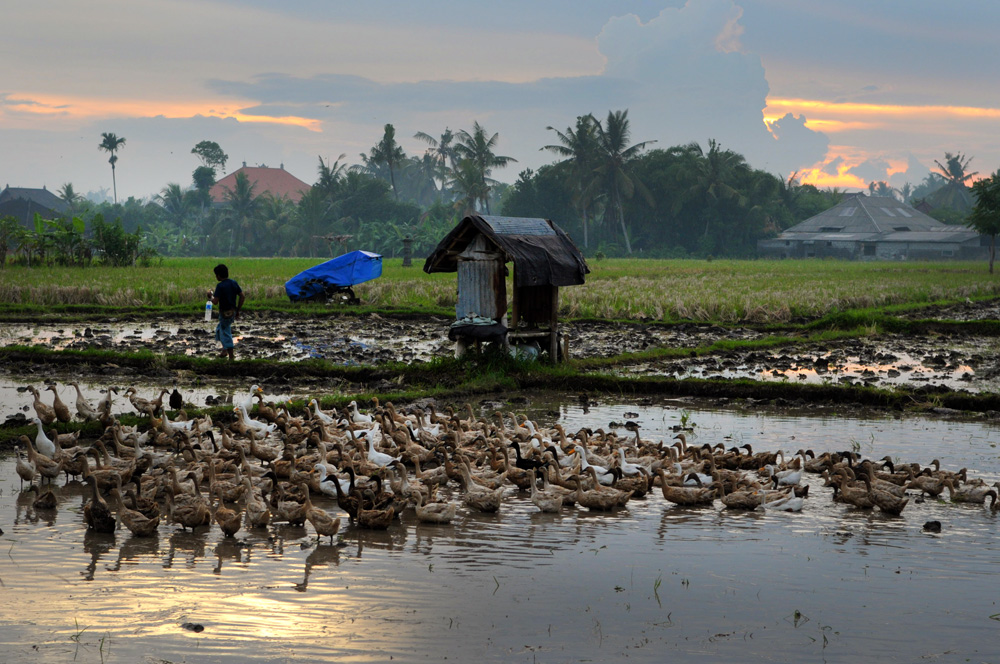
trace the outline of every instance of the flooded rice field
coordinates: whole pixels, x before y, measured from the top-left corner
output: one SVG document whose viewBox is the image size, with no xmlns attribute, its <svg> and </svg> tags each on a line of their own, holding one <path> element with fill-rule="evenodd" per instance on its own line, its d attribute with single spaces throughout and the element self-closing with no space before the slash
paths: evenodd
<svg viewBox="0 0 1000 664">
<path fill-rule="evenodd" d="M 411 507 L 386 532 L 365 531 L 352 526 L 334 501 L 318 496 L 314 502 L 343 519 L 339 545 L 317 540 L 312 526 L 271 525 L 225 538 L 215 525 L 183 532 L 179 526 L 162 524 L 154 538 L 137 538 L 124 529 L 108 535 L 87 531 L 80 511 L 90 492 L 78 482 L 57 481 L 58 507 L 34 509 L 34 494 L 21 494 L 12 455 L 0 459 L 0 653 L 4 662 L 484 661 L 505 662 L 681 661 L 686 662 L 892 661 L 993 662 L 1000 660 L 1000 595 L 996 591 L 998 515 L 985 506 L 912 499 L 900 517 L 834 503 L 819 477 L 805 475 L 810 490 L 801 512 L 737 512 L 714 505 L 687 509 L 668 502 L 657 491 L 607 514 L 569 506 L 554 514 L 540 513 L 526 494 L 509 485 L 497 514 L 481 514 L 461 505 L 451 525 L 418 524 Z M 512 407 L 546 427 L 609 429 L 627 420 L 638 422 L 643 439 L 670 442 L 680 424 L 688 426 L 690 443 L 752 444 L 753 451 L 810 448 L 817 453 L 853 449 L 867 457 L 930 463 L 994 482 L 1000 477 L 1000 432 L 993 424 L 919 418 L 852 419 L 833 412 L 820 416 L 702 408 L 690 401 L 565 403 L 534 395 Z M 499 403 L 483 403 L 478 414 L 487 417 Z M 923 529 L 928 521 L 940 521 L 939 534 Z M 438 496 L 453 497 L 454 482 Z"/>
<path fill-rule="evenodd" d="M 885 334 L 870 339 L 860 338 L 766 349 L 722 350 L 706 355 L 624 364 L 616 371 L 627 376 L 661 375 L 682 378 L 731 378 L 862 385 L 879 387 L 940 388 L 977 392 L 1000 390 L 1000 345 L 995 338 L 964 334 L 915 336 Z M 361 317 L 334 317 L 313 321 L 290 319 L 281 322 L 254 315 L 235 324 L 238 358 L 264 358 L 285 361 L 319 358 L 346 365 L 376 365 L 389 362 L 424 362 L 454 354 L 454 344 L 447 339 L 448 320 L 433 317 L 398 319 L 374 314 Z M 163 354 L 214 357 L 219 351 L 212 322 L 163 320 L 131 322 L 95 322 L 68 326 L 10 324 L 0 329 L 0 345 L 40 345 L 54 350 L 95 348 L 128 352 L 147 350 Z M 689 324 L 667 326 L 593 321 L 574 321 L 563 324 L 573 358 L 605 358 L 659 348 L 700 348 L 721 341 L 762 339 L 765 335 L 751 329 Z M 962 306 L 957 304 L 952 316 L 961 314 Z"/>
<path fill-rule="evenodd" d="M 629 365 L 619 370 L 622 375 L 661 375 L 679 378 L 749 378 L 759 380 L 801 382 L 807 384 L 835 383 L 860 386 L 924 388 L 931 386 L 952 390 L 993 391 L 1000 389 L 1000 357 L 996 339 L 962 336 L 951 338 L 918 338 L 900 335 L 884 335 L 872 340 L 854 339 L 776 349 L 727 351 L 700 357 Z"/>
</svg>

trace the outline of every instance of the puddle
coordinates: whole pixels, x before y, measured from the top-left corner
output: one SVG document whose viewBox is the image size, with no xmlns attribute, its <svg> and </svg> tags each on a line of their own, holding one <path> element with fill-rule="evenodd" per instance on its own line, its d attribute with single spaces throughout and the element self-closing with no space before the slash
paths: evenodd
<svg viewBox="0 0 1000 664">
<path fill-rule="evenodd" d="M 114 535 L 86 534 L 80 511 L 86 493 L 78 482 L 61 487 L 57 511 L 33 511 L 20 496 L 11 456 L 0 459 L 0 649 L 6 662 L 246 661 L 247 657 L 270 661 L 480 661 L 489 662 L 662 661 L 666 652 L 679 661 L 996 661 L 1000 656 L 994 579 L 998 554 L 997 517 L 983 507 L 912 501 L 899 519 L 850 509 L 830 501 L 830 491 L 812 483 L 805 509 L 800 514 L 748 513 L 672 507 L 657 494 L 615 513 L 597 514 L 571 508 L 554 515 L 538 513 L 525 495 L 510 491 L 498 515 L 476 515 L 461 509 L 454 525 L 417 525 L 410 510 L 387 533 L 362 532 L 343 524 L 343 548 L 315 544 L 313 530 L 278 525 L 226 541 L 216 528 L 188 533 L 161 524 L 157 539 L 139 540 L 122 531 Z M 937 457 L 948 470 L 963 467 L 993 483 L 1000 475 L 999 431 L 990 424 L 912 418 L 869 419 L 701 409 L 689 401 L 564 404 L 534 398 L 520 407 L 547 426 L 558 421 L 569 431 L 633 419 L 645 438 L 669 440 L 681 420 L 694 425 L 697 443 L 753 444 L 754 450 L 840 450 L 854 445 L 870 458 L 888 455 L 925 464 Z M 940 535 L 924 534 L 922 524 L 931 519 L 944 524 Z M 317 498 L 328 511 L 339 512 L 333 503 Z"/>
</svg>

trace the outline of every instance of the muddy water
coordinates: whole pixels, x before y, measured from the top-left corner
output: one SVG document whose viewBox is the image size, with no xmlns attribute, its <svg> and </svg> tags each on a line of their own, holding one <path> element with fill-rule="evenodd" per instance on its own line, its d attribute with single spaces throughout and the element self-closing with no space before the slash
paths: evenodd
<svg viewBox="0 0 1000 664">
<path fill-rule="evenodd" d="M 613 514 L 591 514 L 573 507 L 555 515 L 539 515 L 525 496 L 511 492 L 498 515 L 460 514 L 453 526 L 417 525 L 411 512 L 385 534 L 343 528 L 343 547 L 316 544 L 311 530 L 281 526 L 224 540 L 216 529 L 188 533 L 163 525 L 156 540 L 86 534 L 80 514 L 81 486 L 62 487 L 59 509 L 42 513 L 23 504 L 10 458 L 0 462 L 0 653 L 7 662 L 266 661 L 458 661 L 523 662 L 650 661 L 718 662 L 997 661 L 1000 657 L 997 517 L 982 507 L 912 501 L 899 519 L 832 504 L 829 490 L 814 485 L 802 514 L 729 513 L 716 508 L 679 509 L 654 496 Z M 892 456 L 925 463 L 937 456 L 946 468 L 966 467 L 993 482 L 1000 474 L 1000 432 L 983 424 L 909 418 L 869 420 L 697 409 L 692 403 L 562 405 L 533 401 L 528 411 L 547 424 L 558 420 L 568 429 L 637 420 L 644 438 L 669 438 L 682 420 L 694 428 L 698 442 L 750 443 L 759 449 L 859 449 L 870 457 Z M 940 535 L 924 534 L 921 524 L 934 518 L 944 525 Z M 200 632 L 184 628 L 186 622 L 204 627 Z"/>
</svg>

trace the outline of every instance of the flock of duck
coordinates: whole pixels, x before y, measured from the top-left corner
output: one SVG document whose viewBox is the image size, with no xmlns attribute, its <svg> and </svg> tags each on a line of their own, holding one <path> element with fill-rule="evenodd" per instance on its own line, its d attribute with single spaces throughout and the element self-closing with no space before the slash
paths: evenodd
<svg viewBox="0 0 1000 664">
<path fill-rule="evenodd" d="M 134 409 L 148 419 L 148 426 L 124 427 L 112 413 L 115 390 L 110 387 L 96 408 L 76 389 L 75 414 L 61 400 L 55 385 L 45 387 L 55 395 L 50 406 L 32 386 L 35 436 L 21 436 L 15 471 L 34 494 L 35 509 L 55 508 L 58 499 L 50 488 L 61 475 L 89 483 L 91 495 L 82 512 L 87 528 L 110 534 L 123 526 L 139 537 L 155 535 L 161 527 L 199 528 L 216 524 L 226 536 L 278 522 L 312 526 L 317 538 L 338 536 L 342 519 L 311 502 L 320 493 L 337 502 L 355 528 L 387 529 L 408 509 L 420 522 L 447 524 L 463 509 L 496 513 L 513 495 L 524 492 L 539 511 L 555 512 L 576 507 L 612 512 L 657 490 L 668 503 L 687 507 L 711 505 L 718 501 L 729 510 L 801 511 L 809 498 L 809 484 L 803 482 L 804 473 L 814 474 L 831 490 L 833 500 L 855 508 L 899 515 L 910 501 L 947 494 L 952 502 L 987 504 L 996 513 L 998 483 L 968 477 L 968 471 L 946 472 L 936 460 L 928 467 L 861 458 L 851 451 L 817 454 L 805 449 L 788 458 L 781 452 L 754 452 L 751 446 L 689 445 L 683 431 L 670 443 L 642 439 L 638 425 L 626 423 L 627 435 L 583 428 L 570 436 L 560 425 L 542 429 L 526 417 L 497 411 L 487 418 L 476 416 L 471 405 L 437 412 L 414 407 L 403 413 L 387 402 L 362 413 L 353 400 L 346 409 L 325 411 L 315 398 L 293 415 L 287 404 L 264 403 L 264 391 L 256 385 L 234 405 L 232 422 L 221 426 L 208 417 L 186 419 L 181 394 L 163 389 L 155 399 L 141 398 L 133 387 L 123 393 Z M 105 433 L 90 443 L 45 427 L 75 418 L 102 423 Z"/>
</svg>

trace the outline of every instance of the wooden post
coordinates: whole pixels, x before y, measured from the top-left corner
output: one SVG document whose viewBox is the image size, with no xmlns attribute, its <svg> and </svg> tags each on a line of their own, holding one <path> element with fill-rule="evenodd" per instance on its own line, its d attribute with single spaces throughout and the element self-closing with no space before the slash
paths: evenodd
<svg viewBox="0 0 1000 664">
<path fill-rule="evenodd" d="M 551 285 L 550 335 L 549 333 L 549 351 L 550 361 L 554 364 L 559 362 L 558 311 L 558 287 Z"/>
</svg>

